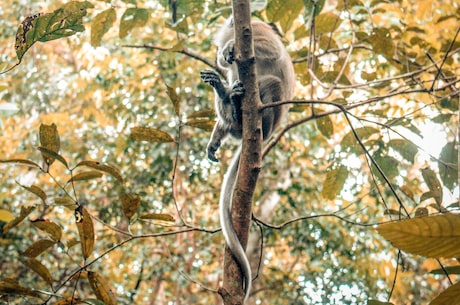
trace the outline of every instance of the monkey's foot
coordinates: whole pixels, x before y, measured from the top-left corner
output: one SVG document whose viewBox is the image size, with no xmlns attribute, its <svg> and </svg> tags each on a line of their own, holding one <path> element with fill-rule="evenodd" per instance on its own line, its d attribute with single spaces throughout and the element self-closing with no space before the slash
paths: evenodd
<svg viewBox="0 0 460 305">
<path fill-rule="evenodd" d="M 217 89 L 219 87 L 223 86 L 222 81 L 219 76 L 215 71 L 211 70 L 202 70 L 200 73 L 201 78 L 204 82 L 209 84 L 213 87 Z"/>
</svg>

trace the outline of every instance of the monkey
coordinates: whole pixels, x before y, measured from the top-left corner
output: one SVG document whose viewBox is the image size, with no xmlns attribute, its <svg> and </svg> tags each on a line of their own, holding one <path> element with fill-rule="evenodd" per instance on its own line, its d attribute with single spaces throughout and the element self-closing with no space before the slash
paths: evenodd
<svg viewBox="0 0 460 305">
<path fill-rule="evenodd" d="M 242 136 L 242 103 L 245 91 L 244 86 L 238 78 L 238 74 L 234 51 L 234 32 L 233 17 L 229 17 L 215 35 L 214 42 L 217 47 L 217 65 L 226 72 L 226 84 L 214 70 L 201 70 L 201 79 L 213 87 L 215 94 L 215 107 L 217 115 L 217 121 L 212 132 L 207 148 L 207 158 L 214 162 L 219 162 L 215 154 L 225 138 L 229 135 L 240 140 Z M 261 102 L 265 104 L 292 99 L 295 85 L 295 75 L 291 59 L 277 33 L 272 27 L 262 21 L 251 21 L 253 37 L 256 69 Z M 243 274 L 245 295 L 243 304 L 247 301 L 251 289 L 252 279 L 250 263 L 234 229 L 231 213 L 232 197 L 237 175 L 241 151 L 241 145 L 239 145 L 224 176 L 219 203 L 219 216 L 223 234 L 228 247 L 238 263 Z M 288 104 L 280 106 L 265 108 L 262 112 L 262 135 L 264 141 L 268 139 L 272 133 L 284 118 L 289 108 Z"/>
</svg>

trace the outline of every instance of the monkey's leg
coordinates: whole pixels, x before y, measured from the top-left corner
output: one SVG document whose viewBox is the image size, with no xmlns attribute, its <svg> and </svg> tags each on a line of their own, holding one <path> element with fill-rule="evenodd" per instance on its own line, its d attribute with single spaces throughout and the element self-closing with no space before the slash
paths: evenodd
<svg viewBox="0 0 460 305">
<path fill-rule="evenodd" d="M 242 123 L 242 111 L 241 107 L 243 98 L 245 93 L 245 89 L 243 83 L 237 79 L 232 86 L 230 94 L 230 100 L 233 105 L 233 111 L 232 116 L 235 123 L 240 126 Z"/>
<path fill-rule="evenodd" d="M 210 139 L 207 146 L 207 155 L 208 159 L 214 162 L 218 162 L 218 160 L 215 154 L 217 150 L 221 145 L 222 140 L 226 137 L 229 132 L 229 127 L 225 127 L 222 120 L 218 120 L 215 125 Z"/>
</svg>

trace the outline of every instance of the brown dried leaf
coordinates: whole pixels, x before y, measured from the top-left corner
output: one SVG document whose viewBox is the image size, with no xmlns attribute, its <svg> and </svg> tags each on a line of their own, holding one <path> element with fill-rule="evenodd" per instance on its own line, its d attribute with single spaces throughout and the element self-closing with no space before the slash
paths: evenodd
<svg viewBox="0 0 460 305">
<path fill-rule="evenodd" d="M 24 252 L 24 256 L 29 257 L 36 257 L 54 245 L 56 242 L 52 240 L 46 239 L 42 239 L 37 241 L 27 248 Z"/>
<path fill-rule="evenodd" d="M 168 214 L 156 213 L 147 213 L 149 214 L 144 214 L 140 216 L 141 219 L 148 220 L 158 220 L 170 222 L 174 222 L 175 221 L 174 217 Z"/>
<path fill-rule="evenodd" d="M 37 220 L 31 222 L 34 226 L 43 231 L 47 233 L 56 241 L 60 241 L 62 236 L 62 229 L 55 223 L 51 221 L 47 220 Z"/>
<path fill-rule="evenodd" d="M 106 305 L 113 305 L 117 304 L 117 301 L 115 295 L 105 280 L 98 273 L 94 272 L 88 271 L 88 279 L 92 289 L 94 292 L 98 300 L 102 301 Z"/>
<path fill-rule="evenodd" d="M 110 165 L 104 164 L 97 161 L 95 161 L 86 160 L 78 163 L 75 167 L 84 166 L 90 167 L 97 170 L 107 173 L 115 178 L 121 183 L 123 183 L 123 178 L 119 170 L 114 167 Z"/>
<path fill-rule="evenodd" d="M 102 177 L 103 175 L 101 172 L 97 171 L 84 171 L 86 172 L 82 172 L 75 175 L 70 179 L 66 182 L 68 183 L 74 181 L 80 181 L 93 179 Z"/>
<path fill-rule="evenodd" d="M 27 207 L 21 207 L 20 215 L 11 221 L 6 224 L 3 228 L 3 232 L 4 234 L 8 232 L 9 230 L 17 225 L 24 220 L 24 218 L 28 216 L 35 208 L 35 206 L 31 206 Z"/>
<path fill-rule="evenodd" d="M 34 162 L 24 159 L 0 159 L 0 163 L 16 163 L 18 164 L 27 166 L 40 169 L 40 166 Z"/>
<path fill-rule="evenodd" d="M 60 141 L 59 134 L 57 130 L 57 126 L 53 123 L 51 125 L 41 124 L 39 128 L 39 135 L 41 147 L 46 149 L 57 154 L 59 153 L 60 145 Z M 42 154 L 43 158 L 45 162 L 48 166 L 52 164 L 55 159 L 47 154 Z"/>
<path fill-rule="evenodd" d="M 41 153 L 44 159 L 45 159 L 45 163 L 47 162 L 46 160 L 54 160 L 52 161 L 57 160 L 63 164 L 67 169 L 68 167 L 69 169 L 68 164 L 64 157 L 63 157 L 59 154 L 47 148 L 43 147 L 37 147 L 37 148 Z M 50 164 L 49 162 L 49 164 L 47 163 L 48 167 Z"/>
<path fill-rule="evenodd" d="M 157 142 L 162 143 L 173 142 L 174 140 L 169 134 L 163 131 L 154 128 L 146 127 L 133 127 L 132 129 L 131 127 L 131 132 L 130 137 L 135 141 L 140 141 Z"/>
<path fill-rule="evenodd" d="M 79 233 L 83 256 L 86 260 L 90 256 L 93 251 L 94 247 L 95 238 L 94 231 L 94 226 L 90 215 L 84 207 L 80 206 L 75 210 L 75 218 L 77 226 Z"/>
<path fill-rule="evenodd" d="M 22 185 L 20 183 L 20 186 L 32 193 L 39 197 L 43 202 L 45 202 L 47 198 L 47 196 L 45 192 L 39 187 L 35 185 L 28 186 Z"/>
<path fill-rule="evenodd" d="M 16 279 L 8 278 L 2 278 L 4 279 L 0 279 L 0 295 L 4 294 L 9 295 L 19 295 L 28 296 L 39 297 L 40 295 L 39 293 L 31 289 L 21 286 L 19 283 Z"/>
<path fill-rule="evenodd" d="M 46 283 L 52 287 L 53 280 L 51 274 L 47 268 L 35 258 L 30 258 L 26 257 L 21 259 L 21 262 L 25 264 L 28 267 L 35 272 L 42 278 L 46 281 Z"/>
<path fill-rule="evenodd" d="M 122 203 L 123 211 L 126 216 L 126 217 L 130 218 L 135 214 L 138 209 L 140 205 L 140 199 L 138 195 L 134 195 L 128 194 L 124 192 L 120 194 L 120 198 Z"/>
</svg>

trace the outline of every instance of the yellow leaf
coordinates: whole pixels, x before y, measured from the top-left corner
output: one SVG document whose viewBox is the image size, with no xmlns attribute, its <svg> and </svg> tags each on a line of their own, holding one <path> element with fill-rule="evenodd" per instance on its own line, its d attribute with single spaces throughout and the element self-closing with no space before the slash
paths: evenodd
<svg viewBox="0 0 460 305">
<path fill-rule="evenodd" d="M 7 233 L 10 229 L 14 227 L 24 220 L 24 218 L 28 216 L 35 208 L 35 206 L 32 206 L 28 207 L 21 207 L 20 215 L 6 224 L 3 228 L 3 233 Z"/>
<path fill-rule="evenodd" d="M 27 257 L 35 257 L 42 253 L 54 245 L 57 242 L 47 239 L 41 239 L 34 243 L 25 250 L 23 254 Z"/>
<path fill-rule="evenodd" d="M 7 222 L 8 222 L 14 219 L 14 215 L 10 212 L 9 211 L 4 209 L 0 209 L 0 221 Z"/>
<path fill-rule="evenodd" d="M 77 181 L 88 180 L 102 177 L 104 175 L 98 171 L 84 171 L 86 172 L 82 172 L 75 175 L 70 179 L 66 182 L 68 183 L 73 181 Z"/>
<path fill-rule="evenodd" d="M 123 178 L 119 170 L 114 167 L 110 165 L 104 164 L 97 161 L 89 161 L 85 160 L 78 163 L 75 167 L 84 166 L 90 167 L 94 169 L 102 171 L 109 174 L 115 178 L 121 183 L 123 183 Z"/>
<path fill-rule="evenodd" d="M 460 283 L 456 283 L 448 288 L 444 291 L 441 294 L 431 301 L 429 305 L 435 305 L 456 304 L 460 304 Z"/>
<path fill-rule="evenodd" d="M 131 127 L 131 132 L 130 136 L 132 140 L 139 141 L 158 142 L 162 143 L 163 142 L 172 142 L 174 141 L 172 137 L 167 133 L 160 130 L 154 128 L 144 127 L 133 127 L 132 129 Z"/>
<path fill-rule="evenodd" d="M 378 227 L 378 231 L 384 238 L 388 240 L 396 247 L 407 252 L 433 258 L 447 258 L 460 257 L 460 215 L 447 213 L 441 215 L 421 217 L 399 221 L 392 222 L 383 224 Z"/>
<path fill-rule="evenodd" d="M 60 140 L 56 125 L 53 123 L 50 125 L 41 124 L 39 130 L 39 135 L 41 147 L 42 147 L 50 151 L 55 153 L 59 153 L 60 145 Z M 54 158 L 46 154 L 42 154 L 43 158 L 45 162 L 48 166 L 54 162 Z"/>
<path fill-rule="evenodd" d="M 174 222 L 174 217 L 168 214 L 156 213 L 149 213 L 147 214 L 141 215 L 140 218 L 143 219 L 148 220 L 146 219 L 153 220 L 158 220 L 170 222 Z"/>
<path fill-rule="evenodd" d="M 62 230 L 56 223 L 46 220 L 35 220 L 37 221 L 32 221 L 32 225 L 33 225 L 39 229 L 47 233 L 56 241 L 60 241 L 62 236 Z"/>
<path fill-rule="evenodd" d="M 24 264 L 35 272 L 42 278 L 51 286 L 52 286 L 53 280 L 51 274 L 47 268 L 36 259 L 34 258 L 27 258 L 27 257 L 20 260 L 24 263 Z"/>
</svg>

